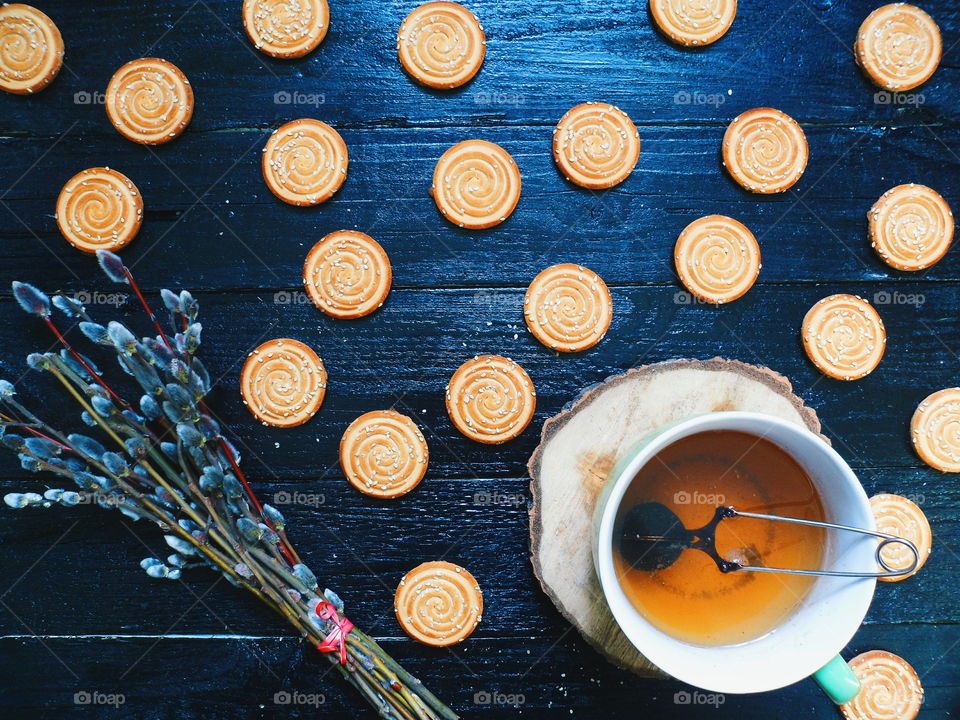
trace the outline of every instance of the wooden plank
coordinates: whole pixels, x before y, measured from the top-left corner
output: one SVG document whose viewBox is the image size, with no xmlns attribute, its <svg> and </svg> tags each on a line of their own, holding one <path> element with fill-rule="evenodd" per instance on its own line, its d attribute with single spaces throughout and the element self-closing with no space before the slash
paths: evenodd
<svg viewBox="0 0 960 720">
<path fill-rule="evenodd" d="M 908 441 L 908 423 L 917 404 L 932 391 L 956 384 L 960 300 L 955 283 L 882 285 L 834 283 L 819 285 L 760 285 L 736 302 L 720 308 L 692 304 L 672 286 L 613 288 L 615 314 L 610 332 L 598 347 L 573 357 L 559 357 L 532 339 L 522 319 L 522 292 L 513 289 L 395 290 L 381 311 L 359 321 L 335 322 L 310 305 L 274 303 L 274 292 L 200 296 L 205 344 L 201 354 L 218 383 L 210 398 L 219 417 L 233 431 L 253 473 L 296 478 L 321 477 L 336 458 L 336 446 L 346 425 L 364 411 L 394 405 L 420 422 L 431 446 L 431 473 L 436 477 L 520 477 L 526 475 L 525 463 L 537 441 L 537 428 L 586 386 L 634 366 L 671 358 L 724 356 L 766 366 L 790 378 L 798 394 L 820 414 L 826 433 L 853 465 L 860 467 L 921 467 Z M 467 441 L 455 431 L 446 415 L 443 392 L 450 375 L 463 361 L 483 351 L 511 356 L 529 371 L 539 394 L 536 421 L 520 438 L 503 446 L 489 447 Z M 243 407 L 237 391 L 239 372 L 247 352 L 268 337 L 296 337 L 317 348 L 331 376 L 324 405 L 317 417 L 299 428 L 281 430 L 260 426 Z M 799 328 L 805 311 L 823 295 L 851 290 L 868 296 L 902 303 L 878 305 L 890 338 L 880 369 L 861 381 L 843 382 L 824 378 L 807 360 L 799 343 Z M 48 379 L 26 369 L 23 357 L 29 350 L 50 348 L 51 338 L 41 324 L 23 315 L 11 301 L 0 302 L 0 347 L 15 348 L 0 359 L 0 375 L 13 380 L 23 377 L 25 398 L 44 397 L 44 407 L 52 416 L 75 417 L 70 406 Z M 147 329 L 134 306 L 121 309 L 141 331 Z M 112 368 L 114 358 L 94 348 L 91 356 Z M 944 486 L 943 476 L 927 468 L 920 476 Z M 116 314 L 111 307 L 99 307 L 94 314 L 104 320 Z M 16 465 L 0 455 L 0 467 L 7 476 Z M 87 345 L 76 329 L 77 345 Z"/>
<path fill-rule="evenodd" d="M 476 0 L 470 3 L 488 31 L 488 54 L 478 78 L 460 92 L 428 92 L 414 85 L 403 73 L 396 58 L 396 33 L 403 18 L 415 3 L 393 0 L 379 4 L 374 13 L 364 3 L 335 3 L 329 33 L 322 47 L 302 62 L 273 61 L 255 52 L 243 35 L 239 6 L 228 0 L 167 2 L 144 7 L 111 0 L 98 4 L 96 13 L 80 3 L 47 3 L 64 34 L 67 68 L 49 89 L 31 98 L 0 98 L 6 111 L 5 135 L 56 135 L 76 119 L 76 131 L 86 134 L 111 132 L 96 94 L 104 91 L 112 73 L 125 61 L 154 54 L 178 64 L 191 80 L 198 100 L 190 133 L 222 128 L 265 127 L 288 115 L 292 106 L 274 103 L 276 92 L 304 94 L 298 109 L 356 127 L 482 123 L 553 126 L 568 107 L 591 98 L 620 104 L 637 122 L 727 122 L 733 108 L 775 104 L 804 122 L 850 123 L 873 117 L 887 124 L 957 119 L 960 96 L 956 66 L 951 52 L 933 79 L 919 91 L 921 104 L 874 103 L 875 88 L 860 75 L 851 52 L 857 29 L 872 7 L 870 3 L 805 2 L 772 6 L 744 4 L 727 36 L 707 49 L 691 51 L 673 47 L 652 29 L 645 3 L 613 7 L 541 1 L 508 5 L 496 0 Z M 960 28 L 960 11 L 944 2 L 931 10 L 943 30 L 947 49 Z"/>
<path fill-rule="evenodd" d="M 373 717 L 373 713 L 361 709 L 351 690 L 336 678 L 324 661 L 292 639 L 263 638 L 223 640 L 154 637 L 114 639 L 81 637 L 36 639 L 0 638 L 0 652 L 13 660 L 6 680 L 19 691 L 0 695 L 0 709 L 6 717 L 54 718 L 71 717 L 125 718 L 197 720 L 210 717 L 257 718 Z M 623 718 L 638 717 L 711 719 L 726 716 L 758 720 L 781 717 L 786 706 L 794 717 L 836 718 L 836 709 L 810 679 L 772 693 L 748 696 L 727 695 L 712 702 L 676 681 L 641 679 L 612 667 L 572 634 L 558 644 L 539 634 L 510 640 L 471 642 L 451 650 L 425 648 L 406 640 L 386 640 L 383 645 L 462 715 L 498 718 L 525 716 L 540 718 L 599 717 Z M 922 626 L 880 626 L 863 627 L 845 653 L 847 657 L 868 649 L 881 648 L 902 654 L 915 666 L 926 690 L 923 717 L 940 719 L 954 716 L 959 664 L 950 647 L 960 641 L 960 626 L 945 626 L 918 644 L 915 639 Z M 125 702 L 120 706 L 74 704 L 75 694 L 96 692 L 103 703 L 111 693 L 123 693 Z M 299 704 L 284 704 L 286 693 Z"/>
<path fill-rule="evenodd" d="M 0 139 L 0 203 L 0 271 L 6 277 L 40 266 L 48 286 L 81 290 L 101 287 L 89 257 L 68 247 L 57 229 L 53 211 L 61 184 L 82 168 L 106 164 L 130 175 L 145 197 L 146 213 L 141 234 L 124 253 L 146 288 L 178 283 L 196 289 L 278 288 L 299 286 L 305 252 L 327 232 L 350 227 L 371 233 L 391 255 L 397 285 L 412 287 L 502 285 L 525 286 L 543 266 L 571 259 L 590 267 L 611 284 L 675 283 L 672 254 L 677 235 L 688 222 L 707 213 L 736 216 L 756 233 L 764 255 L 760 282 L 863 280 L 899 283 L 915 277 L 889 268 L 876 257 L 866 238 L 866 213 L 882 192 L 902 182 L 924 182 L 937 188 L 955 208 L 960 208 L 960 128 L 810 127 L 811 162 L 797 188 L 781 197 L 757 196 L 738 189 L 722 169 L 718 156 L 724 127 L 660 126 L 642 129 L 645 142 L 638 170 L 618 188 L 598 194 L 576 188 L 562 179 L 551 158 L 549 128 L 487 127 L 481 129 L 462 127 L 344 130 L 352 155 L 349 179 L 334 199 L 316 208 L 293 208 L 274 198 L 264 185 L 259 165 L 265 130 L 186 135 L 171 145 L 148 151 L 112 135 L 89 141 L 75 134 L 54 145 L 52 140 Z M 517 211 L 504 224 L 483 232 L 459 229 L 441 217 L 428 193 L 435 161 L 449 145 L 474 134 L 498 142 L 514 154 L 523 174 L 524 189 Z M 960 280 L 960 253 L 954 252 L 920 277 L 930 280 Z"/>
<path fill-rule="evenodd" d="M 540 589 L 528 560 L 528 479 L 451 479 L 428 476 L 415 492 L 396 502 L 377 502 L 360 495 L 336 473 L 324 480 L 268 481 L 260 477 L 254 486 L 264 501 L 276 503 L 288 518 L 292 540 L 320 579 L 345 597 L 350 618 L 375 635 L 403 635 L 393 617 L 392 595 L 402 575 L 421 562 L 442 557 L 467 567 L 479 580 L 489 609 L 473 638 L 521 638 L 533 633 L 557 640 L 575 634 Z M 0 544 L 13 550 L 0 555 L 0 576 L 8 579 L 0 597 L 17 616 L 0 613 L 0 635 L 35 633 L 50 635 L 131 633 L 162 634 L 177 620 L 174 633 L 286 634 L 287 626 L 246 594 L 221 582 L 212 573 L 198 569 L 185 574 L 185 584 L 151 579 L 137 567 L 142 557 L 169 555 L 158 530 L 144 523 L 122 523 L 118 515 L 89 506 L 15 512 L 3 506 Z M 881 583 L 868 618 L 868 623 L 960 624 L 960 611 L 953 593 L 944 591 L 960 571 L 960 489 L 925 484 L 922 472 L 895 469 L 858 471 L 867 493 L 892 492 L 910 495 L 922 506 L 934 530 L 934 549 L 928 563 L 916 577 L 900 583 Z M 48 486 L 42 476 L 0 482 L 0 493 Z M 208 590 L 203 603 L 193 603 Z"/>
</svg>

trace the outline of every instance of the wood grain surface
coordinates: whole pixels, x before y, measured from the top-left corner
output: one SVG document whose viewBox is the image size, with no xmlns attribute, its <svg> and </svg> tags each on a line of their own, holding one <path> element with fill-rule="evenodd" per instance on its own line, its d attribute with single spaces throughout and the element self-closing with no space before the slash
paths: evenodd
<svg viewBox="0 0 960 720">
<path fill-rule="evenodd" d="M 774 693 L 701 704 L 679 682 L 638 678 L 611 665 L 582 640 L 541 591 L 529 563 L 527 462 L 543 422 L 589 386 L 631 368 L 673 358 L 722 356 L 768 367 L 787 376 L 869 491 L 909 494 L 922 506 L 934 529 L 933 555 L 918 577 L 880 588 L 865 624 L 844 654 L 878 648 L 900 653 L 916 667 L 926 689 L 923 718 L 950 718 L 960 711 L 960 485 L 923 465 L 910 449 L 907 423 L 917 403 L 931 391 L 958 384 L 960 365 L 960 252 L 952 251 L 932 269 L 914 274 L 893 271 L 876 259 L 866 240 L 866 212 L 883 191 L 906 181 L 929 184 L 960 209 L 960 6 L 950 0 L 923 0 L 943 31 L 945 58 L 932 80 L 908 96 L 878 95 L 855 67 L 851 50 L 858 24 L 881 0 L 743 0 L 728 36 L 706 49 L 678 50 L 653 30 L 645 2 L 582 0 L 471 0 L 489 38 L 486 62 L 474 81 L 456 92 L 425 91 L 407 79 L 395 57 L 395 30 L 416 1 L 331 0 L 331 31 L 318 50 L 300 61 L 277 61 L 258 54 L 244 37 L 238 0 L 169 0 L 165 2 L 34 0 L 60 26 L 66 46 L 65 68 L 47 90 L 30 97 L 0 96 L 0 377 L 20 381 L 24 398 L 70 424 L 76 414 L 47 381 L 25 370 L 25 354 L 51 346 L 45 330 L 17 309 L 7 288 L 13 279 L 85 296 L 94 315 L 135 317 L 130 298 L 102 278 L 92 259 L 71 249 L 57 233 L 53 204 L 64 181 L 83 168 L 105 164 L 127 174 L 144 193 L 144 228 L 123 255 L 145 288 L 184 287 L 199 291 L 205 360 L 218 380 L 210 405 L 233 431 L 258 494 L 284 504 L 293 540 L 319 576 L 345 598 L 350 618 L 377 638 L 444 700 L 466 717 L 598 718 L 837 718 L 836 710 L 810 680 Z M 200 720 L 371 716 L 365 705 L 273 616 L 208 572 L 189 572 L 182 583 L 150 580 L 136 563 L 163 548 L 156 531 L 81 505 L 68 510 L 0 512 L 0 717 L 18 719 L 79 717 Z M 501 447 L 482 447 L 456 434 L 445 414 L 442 389 L 461 361 L 482 351 L 510 355 L 528 370 L 538 390 L 537 418 L 523 436 Z M 419 489 L 397 502 L 379 502 L 356 493 L 338 473 L 336 445 L 349 422 L 364 411 L 391 406 L 416 417 L 430 442 L 431 469 Z M 305 303 L 299 275 L 306 250 L 326 233 L 343 227 L 365 231 L 382 243 L 393 261 L 395 289 L 380 312 L 362 320 L 338 323 Z M 524 178 L 517 211 L 503 224 L 482 233 L 459 230 L 441 218 L 427 192 L 434 163 L 446 147 L 472 136 L 498 142 L 515 156 Z M 606 340 L 585 353 L 563 358 L 534 342 L 522 322 L 523 289 L 540 269 L 556 262 L 578 262 L 601 274 L 614 296 L 615 318 Z M 319 350 L 331 375 L 326 403 L 311 423 L 286 431 L 262 427 L 243 409 L 236 386 L 242 359 L 260 340 L 281 336 L 298 338 Z M 671 249 L 680 230 L 697 216 L 720 212 L 740 219 L 757 235 L 764 259 L 758 284 L 743 298 L 719 309 L 691 302 L 674 277 Z M 110 127 L 101 101 L 110 75 L 130 58 L 164 56 L 186 72 L 198 97 L 193 123 L 178 140 L 155 149 L 133 145 Z M 393 618 L 392 593 L 402 574 L 422 561 L 441 557 L 462 564 L 479 579 L 488 608 L 470 640 L 450 650 L 425 649 L 406 638 Z M 631 115 L 642 137 L 638 168 L 622 186 L 596 194 L 565 183 L 550 158 L 551 129 L 567 108 L 587 100 L 613 101 Z M 350 176 L 333 200 L 315 208 L 286 207 L 267 191 L 259 171 L 260 151 L 271 129 L 296 117 L 316 117 L 339 129 L 351 152 Z M 719 166 L 724 127 L 741 111 L 760 105 L 776 106 L 801 122 L 810 144 L 811 162 L 799 184 L 780 197 L 756 197 L 737 188 Z M 875 302 L 890 334 L 887 354 L 876 373 L 846 384 L 823 377 L 804 359 L 799 325 L 810 304 L 833 292 L 855 292 Z M 45 486 L 1 455 L 1 492 Z"/>
</svg>

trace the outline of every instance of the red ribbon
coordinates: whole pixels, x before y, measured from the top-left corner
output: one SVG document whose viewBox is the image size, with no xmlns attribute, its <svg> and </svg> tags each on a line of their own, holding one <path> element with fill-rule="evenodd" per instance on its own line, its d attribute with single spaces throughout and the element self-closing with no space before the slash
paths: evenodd
<svg viewBox="0 0 960 720">
<path fill-rule="evenodd" d="M 318 650 L 324 653 L 331 652 L 339 652 L 340 664 L 346 664 L 347 660 L 346 639 L 347 635 L 355 626 L 345 617 L 339 617 L 336 610 L 332 604 L 326 601 L 319 601 L 314 611 L 321 619 L 332 621 L 334 625 L 323 642 L 317 646 Z"/>
</svg>

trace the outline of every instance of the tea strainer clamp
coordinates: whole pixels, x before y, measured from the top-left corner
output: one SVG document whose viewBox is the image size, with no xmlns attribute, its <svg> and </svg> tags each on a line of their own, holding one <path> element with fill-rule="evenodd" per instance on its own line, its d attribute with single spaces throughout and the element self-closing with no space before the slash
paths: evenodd
<svg viewBox="0 0 960 720">
<path fill-rule="evenodd" d="M 649 502 L 634 506 L 627 515 L 632 515 L 630 527 L 623 530 L 623 541 L 631 546 L 633 558 L 626 558 L 634 568 L 645 570 L 662 569 L 672 564 L 684 549 L 698 549 L 710 556 L 723 573 L 742 571 L 818 576 L 875 578 L 892 578 L 905 576 L 914 572 L 919 565 L 920 555 L 914 543 L 907 539 L 886 533 L 833 523 L 741 511 L 729 506 L 719 506 L 710 522 L 698 529 L 687 530 L 673 512 L 661 503 Z M 878 565 L 884 569 L 876 572 L 797 569 L 747 565 L 723 558 L 716 548 L 716 528 L 722 520 L 735 517 L 784 522 L 857 533 L 881 539 L 875 553 Z M 893 544 L 905 545 L 913 557 L 908 567 L 900 569 L 892 567 L 882 556 L 883 549 Z"/>
<path fill-rule="evenodd" d="M 738 511 L 731 507 L 721 506 L 715 516 L 714 528 L 721 518 L 720 511 L 725 511 L 724 517 L 741 517 L 765 520 L 780 521 L 829 529 L 853 532 L 878 538 L 880 542 L 876 549 L 875 554 L 878 564 L 885 570 L 874 572 L 839 571 L 794 569 L 744 565 L 733 563 L 735 567 L 725 571 L 721 566 L 721 571 L 726 572 L 738 570 L 744 570 L 756 572 L 770 572 L 801 575 L 809 575 L 843 577 L 886 578 L 901 577 L 913 573 L 919 565 L 920 559 L 919 551 L 913 542 L 908 539 L 882 532 L 833 523 Z M 891 567 L 883 557 L 883 549 L 892 544 L 905 545 L 912 555 L 912 560 L 908 567 L 901 569 Z"/>
</svg>

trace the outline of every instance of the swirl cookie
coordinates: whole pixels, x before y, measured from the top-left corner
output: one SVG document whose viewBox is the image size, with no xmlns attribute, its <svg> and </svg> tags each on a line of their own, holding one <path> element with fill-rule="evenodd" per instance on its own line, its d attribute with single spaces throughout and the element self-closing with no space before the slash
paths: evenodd
<svg viewBox="0 0 960 720">
<path fill-rule="evenodd" d="M 918 714 L 925 695 L 917 674 L 912 666 L 899 656 L 885 651 L 873 650 L 861 654 L 849 661 L 849 666 L 860 681 L 861 690 L 853 700 L 840 706 L 843 716 L 848 720 L 914 720 Z"/>
<path fill-rule="evenodd" d="M 245 31 L 255 47 L 262 52 L 273 57 L 289 59 L 301 57 L 311 52 L 323 41 L 329 27 L 329 9 L 327 0 L 244 0 L 242 12 Z"/>
<path fill-rule="evenodd" d="M 498 355 L 483 355 L 475 357 L 461 365 L 451 378 L 446 390 L 446 405 L 449 416 L 458 430 L 468 438 L 487 444 L 500 444 L 520 435 L 533 418 L 536 401 L 534 386 L 527 373 L 514 361 Z"/>
<path fill-rule="evenodd" d="M 883 261 L 896 269 L 910 271 L 924 269 L 938 262 L 947 252 L 952 242 L 954 230 L 954 219 L 950 207 L 937 192 L 926 186 L 911 183 L 897 186 L 885 192 L 868 213 L 869 235 L 872 246 Z"/>
<path fill-rule="evenodd" d="M 591 189 L 605 189 L 620 183 L 630 175 L 639 159 L 641 143 L 637 128 L 627 114 L 609 103 L 588 102 L 573 107 L 561 118 L 553 133 L 553 152 L 555 161 L 564 176 L 573 183 Z"/>
<path fill-rule="evenodd" d="M 0 89 L 14 94 L 30 94 L 41 90 L 51 83 L 62 67 L 64 46 L 60 31 L 51 19 L 41 11 L 26 4 L 13 3 L 0 5 Z"/>
<path fill-rule="evenodd" d="M 947 388 L 931 394 L 920 403 L 912 417 L 911 426 L 911 435 L 914 448 L 923 461 L 935 469 L 950 473 L 960 472 L 960 388 Z"/>
<path fill-rule="evenodd" d="M 315 414 L 323 402 L 326 387 L 327 375 L 322 361 L 311 348 L 298 341 L 284 338 L 267 341 L 251 352 L 241 372 L 240 382 L 243 401 L 253 415 L 267 425 L 278 427 L 291 427 L 303 424 Z"/>
<path fill-rule="evenodd" d="M 672 42 L 687 46 L 700 46 L 712 43 L 720 38 L 728 31 L 736 16 L 737 0 L 650 0 L 650 12 L 657 26 Z"/>
<path fill-rule="evenodd" d="M 870 504 L 875 520 L 876 530 L 909 540 L 916 546 L 919 554 L 917 567 L 911 574 L 895 577 L 880 577 L 882 581 L 895 582 L 912 576 L 924 565 L 931 551 L 932 541 L 932 533 L 928 520 L 920 508 L 912 501 L 904 497 L 892 494 L 879 494 L 870 498 Z M 882 560 L 893 569 L 905 570 L 913 562 L 913 554 L 902 544 L 888 544 L 881 552 Z"/>
<path fill-rule="evenodd" d="M 425 644 L 438 647 L 451 645 L 461 642 L 471 634 L 481 619 L 483 610 L 483 596 L 476 579 L 465 569 L 449 562 L 436 561 L 423 563 L 406 574 L 398 586 L 395 597 L 395 611 L 398 622 L 411 638 Z"/>
<path fill-rule="evenodd" d="M 425 3 L 412 11 L 401 25 L 397 40 L 397 50 L 402 67 L 415 80 L 429 87 L 440 89 L 447 89 L 461 86 L 473 78 L 479 70 L 485 57 L 486 39 L 482 26 L 472 12 L 458 3 L 442 1 Z"/>
<path fill-rule="evenodd" d="M 508 152 L 498 145 L 487 141 L 474 139 L 461 142 L 448 149 L 441 157 L 435 168 L 431 193 L 440 211 L 447 219 L 461 227 L 473 229 L 484 229 L 501 223 L 513 212 L 519 200 L 521 188 L 521 177 L 517 165 Z"/>
<path fill-rule="evenodd" d="M 926 12 L 915 6 L 904 3 L 891 3 L 878 8 L 867 17 L 860 27 L 854 49 L 856 61 L 873 83 L 890 91 L 904 91 L 912 89 L 926 82 L 935 72 L 940 62 L 942 53 L 942 40 L 938 26 Z"/>
<path fill-rule="evenodd" d="M 263 149 L 262 160 L 262 172 L 268 188 L 280 199 L 292 205 L 310 206 L 325 202 L 341 187 L 346 178 L 348 163 L 347 147 L 338 132 L 323 122 L 311 119 L 300 119 L 284 124 L 271 135 Z"/>
<path fill-rule="evenodd" d="M 808 145 L 803 130 L 795 120 L 781 111 L 771 108 L 755 108 L 740 115 L 727 127 L 722 144 L 723 164 L 735 181 L 748 191 L 765 194 L 784 192 L 795 184 L 803 174 L 808 160 Z"/>
<path fill-rule="evenodd" d="M 754 236 L 746 226 L 734 219 L 720 215 L 710 215 L 698 219 L 689 224 L 679 235 L 674 252 L 675 263 L 679 279 L 691 294 L 705 301 L 718 304 L 729 302 L 742 296 L 752 287 L 758 276 L 761 268 L 760 248 Z"/>
<path fill-rule="evenodd" d="M 143 58 L 126 63 L 114 74 L 107 87 L 105 99 L 106 110 L 111 123 L 127 139 L 141 144 L 152 145 L 165 143 L 179 136 L 187 126 L 192 118 L 194 103 L 194 95 L 188 79 L 176 66 L 165 60 L 157 58 Z"/>
<path fill-rule="evenodd" d="M 818 302 L 807 312 L 802 325 L 802 339 L 805 350 L 811 361 L 825 374 L 835 379 L 854 380 L 866 376 L 876 368 L 884 354 L 886 341 L 885 329 L 879 314 L 867 301 L 857 296 L 846 294 L 836 294 L 824 298 Z"/>
<path fill-rule="evenodd" d="M 524 301 L 524 318 L 529 329 L 539 342 L 552 349 L 564 352 L 578 352 L 596 345 L 605 335 L 612 321 L 612 300 L 609 290 L 601 278 L 590 270 L 578 265 L 567 263 L 549 267 L 538 274 L 528 287 Z"/>
<path fill-rule="evenodd" d="M 428 447 L 424 436 L 412 419 L 393 410 L 368 412 L 356 419 L 347 429 L 341 439 L 339 454 L 341 467 L 348 480 L 355 488 L 368 495 L 381 498 L 394 498 L 405 494 L 417 486 L 425 475 L 428 464 Z"/>
<path fill-rule="evenodd" d="M 392 279 L 392 272 L 389 258 L 381 246 L 372 237 L 357 231 L 343 230 L 328 234 L 310 250 L 305 261 L 303 273 L 304 286 L 316 306 L 330 316 L 343 319 L 351 319 L 366 316 L 382 306 L 390 291 Z"/>
<path fill-rule="evenodd" d="M 61 190 L 56 205 L 56 218 L 59 229 L 68 242 L 76 248 L 92 254 L 101 249 L 116 251 L 126 246 L 137 234 L 141 226 L 143 214 L 143 200 L 136 186 L 124 175 L 110 168 L 98 167 L 82 171 L 69 180 Z"/>
</svg>

